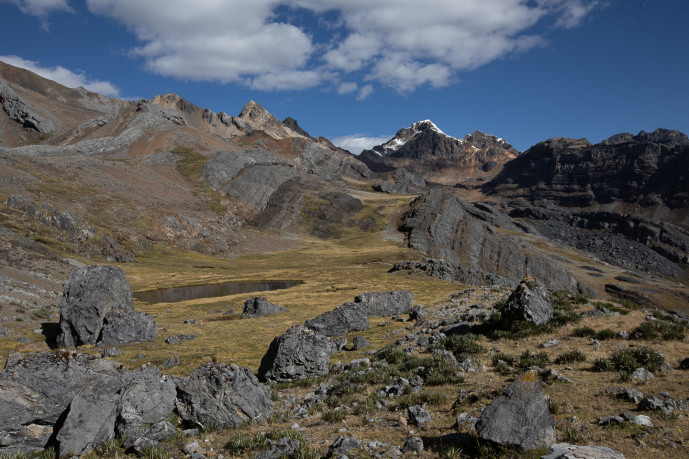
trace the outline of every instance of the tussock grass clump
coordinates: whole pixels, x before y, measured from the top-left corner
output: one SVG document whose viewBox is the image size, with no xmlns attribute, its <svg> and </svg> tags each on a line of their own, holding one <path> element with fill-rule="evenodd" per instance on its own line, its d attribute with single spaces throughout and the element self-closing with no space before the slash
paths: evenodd
<svg viewBox="0 0 689 459">
<path fill-rule="evenodd" d="M 609 359 L 595 359 L 593 366 L 593 371 L 615 371 L 630 372 L 638 368 L 644 368 L 651 372 L 658 371 L 665 360 L 663 355 L 651 348 L 647 347 L 642 347 L 638 348 L 632 348 L 621 350 L 614 352 Z"/>
<path fill-rule="evenodd" d="M 422 357 L 413 355 L 409 355 L 405 353 L 395 345 L 389 345 L 379 350 L 375 355 L 375 358 L 384 361 L 389 365 L 386 369 L 384 374 L 388 376 L 402 376 L 408 379 L 418 373 L 424 380 L 426 385 L 433 386 L 462 382 L 464 379 L 458 375 L 457 369 L 452 361 L 449 357 L 439 354 L 428 357 Z M 379 382 L 387 382 L 383 380 Z"/>
<path fill-rule="evenodd" d="M 485 350 L 478 342 L 479 336 L 472 334 L 468 334 L 466 335 L 456 335 L 444 338 L 436 345 L 431 348 L 450 350 L 459 362 L 483 352 Z"/>
<path fill-rule="evenodd" d="M 595 308 L 599 310 L 606 309 L 609 311 L 618 313 L 621 315 L 628 315 L 631 308 L 620 307 L 613 304 L 609 302 L 595 302 Z"/>
<path fill-rule="evenodd" d="M 596 338 L 600 341 L 608 340 L 610 339 L 614 339 L 618 337 L 618 334 L 614 331 L 610 329 L 606 328 L 606 329 L 601 330 L 596 334 Z"/>
<path fill-rule="evenodd" d="M 588 327 L 579 327 L 574 329 L 572 333 L 573 336 L 578 337 L 592 337 L 596 336 L 596 332 L 593 328 L 586 326 Z"/>
<path fill-rule="evenodd" d="M 225 447 L 231 455 L 240 455 L 255 449 L 267 447 L 268 444 L 266 436 L 260 435 L 250 435 L 244 432 L 239 432 L 231 438 Z"/>
<path fill-rule="evenodd" d="M 545 367 L 546 365 L 550 363 L 550 358 L 546 352 L 531 353 L 527 350 L 523 351 L 515 361 L 515 366 L 520 369 L 524 370 L 534 366 L 541 368 Z"/>
<path fill-rule="evenodd" d="M 556 358 L 554 362 L 558 364 L 565 364 L 578 362 L 582 362 L 586 361 L 586 357 L 581 351 L 577 350 L 572 350 L 574 351 L 567 352 L 560 355 Z"/>
<path fill-rule="evenodd" d="M 685 335 L 685 327 L 679 324 L 670 323 L 658 320 L 646 321 L 632 331 L 630 335 L 632 339 L 645 340 L 650 340 L 661 339 L 665 341 L 680 341 L 684 339 Z"/>
</svg>

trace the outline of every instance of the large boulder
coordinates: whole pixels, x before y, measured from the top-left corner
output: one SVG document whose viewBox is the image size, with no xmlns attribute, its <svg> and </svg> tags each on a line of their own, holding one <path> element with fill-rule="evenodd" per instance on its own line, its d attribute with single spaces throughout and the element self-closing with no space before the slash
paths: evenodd
<svg viewBox="0 0 689 459">
<path fill-rule="evenodd" d="M 114 395 L 129 380 L 129 373 L 120 365 L 114 362 L 71 351 L 54 351 L 28 355 L 11 354 L 0 378 L 0 453 L 13 453 L 39 450 L 46 447 L 49 439 L 59 433 L 55 429 L 63 425 L 59 432 L 66 447 L 63 451 L 77 452 L 108 438 L 115 419 L 110 420 L 110 411 L 114 402 L 108 394 Z M 77 419 L 83 414 L 88 417 L 91 412 L 98 414 L 95 418 L 84 418 L 85 425 Z M 106 394 L 99 393 L 96 388 L 106 388 Z M 82 431 L 77 437 L 72 433 Z M 93 410 L 92 404 L 99 410 Z"/>
<path fill-rule="evenodd" d="M 109 385 L 93 385 L 86 387 L 72 399 L 63 424 L 56 437 L 58 444 L 58 457 L 72 453 L 81 456 L 105 441 L 114 437 L 118 401 L 117 388 Z"/>
<path fill-rule="evenodd" d="M 100 342 L 105 345 L 117 345 L 131 342 L 150 341 L 155 341 L 157 333 L 157 325 L 153 316 L 140 312 L 135 312 L 114 311 L 105 316 L 102 329 Z"/>
<path fill-rule="evenodd" d="M 141 341 L 154 340 L 157 328 L 151 317 L 137 313 L 134 309 L 131 288 L 120 268 L 113 266 L 94 266 L 80 268 L 73 271 L 65 287 L 60 305 L 60 320 L 57 344 L 62 347 L 73 347 L 85 344 L 94 344 L 102 340 L 107 340 L 106 344 L 121 344 L 132 341 Z"/>
<path fill-rule="evenodd" d="M 548 322 L 554 316 L 554 309 L 552 305 L 548 291 L 543 284 L 539 283 L 536 279 L 531 277 L 523 280 L 510 295 L 507 301 L 500 309 L 503 326 L 508 327 L 517 321 L 524 321 L 532 323 L 536 325 L 542 325 Z"/>
<path fill-rule="evenodd" d="M 275 338 L 271 343 L 268 350 L 262 359 L 258 372 L 259 378 L 274 381 L 300 379 L 316 376 L 321 376 L 328 373 L 332 348 L 332 341 L 326 336 L 316 331 L 303 326 L 293 326 L 283 334 Z"/>
<path fill-rule="evenodd" d="M 235 427 L 243 423 L 258 422 L 264 421 L 272 409 L 272 403 L 269 389 L 258 381 L 250 369 L 233 365 L 226 365 L 218 363 L 208 363 L 195 370 L 187 377 L 177 382 L 177 397 L 176 408 L 181 418 L 202 428 L 213 426 L 217 428 Z"/>
<path fill-rule="evenodd" d="M 480 438 L 500 444 L 527 450 L 547 448 L 556 441 L 555 434 L 555 421 L 549 411 L 547 401 L 542 391 L 541 384 L 538 374 L 535 370 L 529 370 L 505 389 L 504 393 L 484 409 L 475 427 Z"/>
<path fill-rule="evenodd" d="M 365 313 L 368 317 L 375 316 L 389 316 L 409 313 L 413 305 L 414 294 L 409 291 L 398 290 L 387 292 L 366 292 L 356 296 L 354 302 L 362 307 Z"/>
<path fill-rule="evenodd" d="M 118 407 L 116 426 L 116 432 L 119 437 L 125 438 L 130 437 L 151 425 L 167 420 L 174 409 L 177 395 L 176 387 L 173 381 L 166 376 L 162 375 L 156 367 L 148 366 L 135 373 L 133 379 L 120 390 L 120 399 Z"/>
<path fill-rule="evenodd" d="M 359 304 L 346 302 L 338 306 L 333 310 L 326 312 L 312 319 L 307 320 L 304 325 L 309 328 L 329 337 L 335 337 L 344 335 L 352 331 L 360 331 L 369 329 L 371 327 L 365 309 Z"/>
<path fill-rule="evenodd" d="M 255 318 L 287 311 L 287 308 L 281 307 L 269 302 L 265 297 L 255 297 L 245 301 L 243 307 L 243 312 L 242 317 L 247 318 Z"/>
</svg>

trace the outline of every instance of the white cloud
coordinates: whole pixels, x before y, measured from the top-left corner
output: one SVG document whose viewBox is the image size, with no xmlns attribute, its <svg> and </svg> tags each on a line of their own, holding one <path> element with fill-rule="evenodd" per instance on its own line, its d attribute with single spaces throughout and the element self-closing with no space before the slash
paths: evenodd
<svg viewBox="0 0 689 459">
<path fill-rule="evenodd" d="M 341 84 L 340 84 L 337 90 L 338 94 L 342 95 L 351 93 L 357 90 L 358 86 L 357 83 L 351 82 L 345 82 Z"/>
<path fill-rule="evenodd" d="M 72 10 L 67 1 L 68 0 L 0 0 L 0 2 L 6 2 L 14 4 L 19 10 L 26 14 L 29 14 L 38 17 L 44 17 L 55 11 L 62 11 L 71 12 Z"/>
<path fill-rule="evenodd" d="M 562 29 L 578 26 L 599 4 L 600 0 L 436 0 L 421 3 L 417 0 L 235 0 L 86 0 L 90 12 L 120 21 L 132 31 L 142 44 L 132 52 L 144 58 L 148 69 L 158 74 L 185 79 L 237 83 L 263 90 L 303 89 L 345 79 L 350 82 L 334 86 L 339 93 L 357 93 L 357 97 L 367 96 L 373 88 L 358 91 L 363 82 L 383 84 L 404 93 L 421 86 L 442 87 L 457 81 L 459 73 L 471 70 L 508 55 L 527 51 L 547 41 L 531 29 L 538 23 L 551 24 Z M 319 17 L 312 25 L 328 35 L 309 33 L 289 21 L 299 16 L 299 8 L 307 9 Z M 325 23 L 324 11 L 334 12 L 332 25 Z M 276 7 L 288 8 L 289 14 L 276 16 Z"/>
<path fill-rule="evenodd" d="M 357 134 L 343 136 L 332 139 L 333 144 L 339 147 L 347 150 L 356 155 L 360 154 L 362 151 L 387 142 L 393 136 L 386 136 L 370 137 Z"/>
<path fill-rule="evenodd" d="M 362 101 L 360 100 L 364 100 L 370 96 L 374 91 L 373 86 L 371 85 L 367 85 L 363 87 L 362 87 L 359 92 L 357 96 L 357 100 Z"/>
<path fill-rule="evenodd" d="M 87 78 L 83 72 L 78 72 L 72 71 L 61 66 L 50 67 L 42 67 L 36 62 L 13 55 L 4 56 L 0 55 L 0 61 L 14 66 L 23 68 L 51 80 L 71 88 L 83 87 L 90 91 L 116 98 L 120 97 L 120 91 L 115 85 L 108 81 L 94 80 Z"/>
</svg>

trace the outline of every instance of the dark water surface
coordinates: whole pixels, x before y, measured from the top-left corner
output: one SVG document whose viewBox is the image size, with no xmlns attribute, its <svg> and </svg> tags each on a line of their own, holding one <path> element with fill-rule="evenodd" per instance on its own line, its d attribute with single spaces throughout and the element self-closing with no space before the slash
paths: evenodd
<svg viewBox="0 0 689 459">
<path fill-rule="evenodd" d="M 160 303 L 168 303 L 184 301 L 202 298 L 210 298 L 238 294 L 282 289 L 286 289 L 303 283 L 303 281 L 296 281 L 292 280 L 280 281 L 268 280 L 270 281 L 244 281 L 228 282 L 220 284 L 213 284 L 197 286 L 179 287 L 140 292 L 133 293 L 134 299 L 151 304 Z"/>
</svg>

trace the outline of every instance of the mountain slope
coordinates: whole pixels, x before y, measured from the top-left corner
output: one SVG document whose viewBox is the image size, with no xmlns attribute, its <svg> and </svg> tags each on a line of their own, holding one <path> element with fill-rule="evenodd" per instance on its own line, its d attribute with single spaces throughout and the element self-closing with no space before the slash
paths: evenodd
<svg viewBox="0 0 689 459">
<path fill-rule="evenodd" d="M 453 186 L 459 184 L 470 186 L 488 179 L 496 175 L 504 164 L 520 154 L 508 143 L 500 138 L 477 131 L 461 140 L 447 135 L 428 119 L 413 124 L 408 128 L 400 129 L 395 136 L 386 143 L 365 151 L 357 157 L 375 171 L 384 172 L 403 167 L 430 182 Z"/>
</svg>

